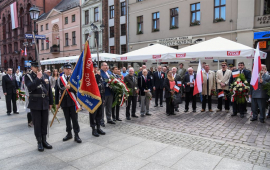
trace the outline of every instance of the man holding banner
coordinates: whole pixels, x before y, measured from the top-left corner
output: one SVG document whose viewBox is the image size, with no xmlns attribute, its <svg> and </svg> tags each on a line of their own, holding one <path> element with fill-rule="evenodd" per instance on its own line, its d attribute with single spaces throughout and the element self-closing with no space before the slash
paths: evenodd
<svg viewBox="0 0 270 170">
<path fill-rule="evenodd" d="M 78 116 L 75 110 L 79 111 L 80 109 L 80 105 L 76 99 L 77 98 L 76 93 L 76 92 L 68 83 L 69 80 L 71 75 L 71 71 L 72 65 L 69 63 L 65 63 L 63 67 L 64 69 L 64 74 L 60 77 L 57 79 L 55 89 L 55 104 L 59 107 L 59 93 L 61 97 L 63 95 L 64 95 L 61 102 L 61 107 L 63 110 L 66 121 L 66 129 L 67 135 L 63 139 L 63 141 L 68 141 L 66 140 L 72 139 L 72 126 L 73 124 L 73 129 L 75 134 L 75 138 L 74 139 L 77 143 L 81 143 L 82 142 L 79 136 L 80 129 L 78 121 Z M 67 91 L 64 93 L 65 89 Z M 71 122 L 72 120 L 72 125 L 71 126 Z"/>
</svg>

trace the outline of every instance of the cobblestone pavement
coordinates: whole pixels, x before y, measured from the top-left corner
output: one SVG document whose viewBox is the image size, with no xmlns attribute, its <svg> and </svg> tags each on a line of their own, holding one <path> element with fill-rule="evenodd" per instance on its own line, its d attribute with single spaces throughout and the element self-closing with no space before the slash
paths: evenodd
<svg viewBox="0 0 270 170">
<path fill-rule="evenodd" d="M 140 117 L 137 119 L 133 117 L 131 121 L 127 121 L 130 123 L 148 126 L 153 127 L 160 129 L 169 130 L 175 132 L 181 132 L 197 136 L 205 137 L 211 139 L 216 139 L 224 141 L 228 143 L 232 143 L 241 144 L 248 146 L 253 146 L 258 148 L 270 150 L 270 119 L 266 119 L 266 123 L 260 123 L 259 121 L 251 122 L 249 121 L 250 113 L 251 115 L 250 107 L 247 108 L 248 112 L 244 119 L 238 116 L 234 117 L 229 116 L 233 113 L 218 112 L 205 112 L 201 113 L 201 103 L 197 102 L 197 112 L 193 113 L 191 109 L 186 114 L 184 111 L 184 101 L 179 108 L 180 112 L 174 112 L 177 114 L 174 116 L 165 116 L 165 102 L 163 103 L 163 107 L 154 107 L 154 102 L 152 99 L 150 108 L 150 112 L 153 116 Z M 121 106 L 120 113 L 120 118 L 127 122 L 125 118 L 125 108 Z M 140 108 L 137 103 L 136 115 L 140 116 Z M 214 111 L 216 110 L 217 105 L 213 103 L 212 107 Z"/>
</svg>

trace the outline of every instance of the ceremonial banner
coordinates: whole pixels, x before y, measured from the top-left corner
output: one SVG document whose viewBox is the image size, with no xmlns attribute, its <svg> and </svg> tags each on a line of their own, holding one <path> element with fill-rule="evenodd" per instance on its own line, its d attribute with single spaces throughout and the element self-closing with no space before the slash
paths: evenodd
<svg viewBox="0 0 270 170">
<path fill-rule="evenodd" d="M 15 3 L 10 4 L 10 9 L 11 19 L 12 29 L 14 29 L 18 27 L 18 22 L 17 7 L 17 2 L 13 2 Z"/>
<path fill-rule="evenodd" d="M 69 81 L 70 85 L 77 91 L 77 99 L 79 103 L 91 113 L 94 113 L 102 103 L 98 86 L 96 82 L 95 76 L 93 72 L 93 64 L 89 47 L 88 42 L 87 43 L 86 41 L 84 50 L 78 60 L 75 68 L 71 77 Z"/>
<path fill-rule="evenodd" d="M 201 63 L 199 59 L 199 61 L 198 68 L 195 82 L 194 83 L 194 87 L 193 96 L 197 94 L 202 92 L 202 85 L 203 79 L 201 67 Z"/>
<path fill-rule="evenodd" d="M 259 47 L 260 41 L 257 45 L 257 46 L 254 58 L 254 63 L 253 61 L 254 66 L 252 71 L 252 75 L 250 84 L 253 86 L 254 90 L 257 90 L 258 88 L 258 81 L 259 75 L 261 71 L 262 67 L 261 69 L 261 63 L 260 54 Z"/>
</svg>

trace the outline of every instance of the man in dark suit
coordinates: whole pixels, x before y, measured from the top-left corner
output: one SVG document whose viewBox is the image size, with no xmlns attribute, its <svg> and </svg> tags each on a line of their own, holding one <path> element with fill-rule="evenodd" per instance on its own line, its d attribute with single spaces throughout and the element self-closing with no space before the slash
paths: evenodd
<svg viewBox="0 0 270 170">
<path fill-rule="evenodd" d="M 139 91 L 138 87 L 137 78 L 134 74 L 134 70 L 133 68 L 129 68 L 129 73 L 124 79 L 124 81 L 127 86 L 131 91 L 131 95 L 128 98 L 128 104 L 126 108 L 126 116 L 127 120 L 131 120 L 130 115 L 130 108 L 132 102 L 132 114 L 131 116 L 135 118 L 137 118 L 139 117 L 135 115 L 136 109 L 137 95 Z"/>
<path fill-rule="evenodd" d="M 16 114 L 20 114 L 17 112 L 16 97 L 16 90 L 19 89 L 18 85 L 16 81 L 16 79 L 14 75 L 12 75 L 12 69 L 10 68 L 8 68 L 7 74 L 3 76 L 2 80 L 2 84 L 3 92 L 5 96 L 6 102 L 7 111 L 7 115 L 10 115 L 11 113 L 11 102 L 12 100 L 13 109 L 13 113 Z"/>
<path fill-rule="evenodd" d="M 185 111 L 183 112 L 188 112 L 189 108 L 189 104 L 190 100 L 192 100 L 192 104 L 193 112 L 196 112 L 196 96 L 197 95 L 193 96 L 194 86 L 194 80 L 196 79 L 196 75 L 197 74 L 193 73 L 193 68 L 189 67 L 191 68 L 188 68 L 188 73 L 185 77 L 183 81 L 184 81 L 185 89 L 186 96 L 185 97 Z"/>
<path fill-rule="evenodd" d="M 236 116 L 238 111 L 240 112 L 240 117 L 243 118 L 244 118 L 244 114 L 246 113 L 246 109 L 247 105 L 246 100 L 245 103 L 241 104 L 237 104 L 236 102 L 232 102 L 233 104 L 233 114 L 230 116 Z M 233 71 L 232 70 L 232 74 L 239 71 L 241 73 L 239 74 L 244 74 L 245 77 L 248 83 L 250 83 L 251 79 L 251 72 L 248 70 L 244 69 L 245 65 L 244 66 L 244 62 L 239 62 L 238 65 L 238 69 Z M 234 77 L 231 75 L 229 83 L 230 85 L 234 82 L 236 78 L 232 78 Z"/>
<path fill-rule="evenodd" d="M 148 71 L 145 69 L 143 70 L 143 74 L 142 76 L 138 78 L 138 84 L 140 92 L 141 100 L 141 117 L 144 117 L 144 115 L 150 116 L 151 114 L 149 112 L 150 99 L 148 95 L 147 97 L 147 93 L 151 92 L 152 87 L 152 83 L 150 75 L 148 75 Z"/>
<path fill-rule="evenodd" d="M 113 121 L 122 121 L 119 117 L 119 113 L 120 107 L 121 106 L 117 105 L 113 107 L 112 110 L 112 115 Z M 113 76 L 118 79 L 120 79 L 120 76 L 118 74 L 118 67 L 114 66 L 112 69 L 112 76 Z M 113 99 L 114 102 L 115 98 L 115 96 Z"/>
<path fill-rule="evenodd" d="M 105 103 L 106 111 L 107 123 L 111 124 L 115 124 L 114 120 L 113 122 L 112 119 L 112 110 L 113 96 L 113 92 L 109 85 L 106 81 L 106 80 L 110 79 L 110 74 L 106 71 L 108 70 L 108 66 L 106 62 L 102 62 L 101 65 L 101 69 L 100 71 L 102 79 L 103 77 L 104 83 L 103 81 L 105 88 Z M 101 124 L 104 128 L 104 114 L 102 117 Z"/>
<path fill-rule="evenodd" d="M 183 91 L 181 90 L 182 84 L 182 80 L 181 76 L 177 74 L 177 69 L 178 68 L 174 67 L 172 69 L 172 75 L 174 78 L 174 80 L 178 83 L 176 85 L 180 88 L 179 92 L 181 93 Z M 174 108 L 176 112 L 179 112 L 179 104 L 174 104 Z"/>
<path fill-rule="evenodd" d="M 165 75 L 164 71 L 163 73 L 162 71 L 162 67 L 160 66 L 158 66 L 158 71 L 154 73 L 154 78 L 153 76 L 154 82 L 154 84 L 153 89 L 154 89 L 156 94 L 155 99 L 155 106 L 153 107 L 157 107 L 158 105 L 158 99 L 160 99 L 160 107 L 163 107 L 162 102 L 163 104 L 163 86 Z"/>
<path fill-rule="evenodd" d="M 145 66 L 147 65 L 142 65 L 142 67 L 139 67 L 143 69 L 138 73 L 138 78 L 142 77 L 143 73 L 142 73 L 144 69 L 148 68 Z M 139 103 L 139 107 L 141 107 L 141 96 L 139 92 L 138 96 L 139 94 L 138 101 Z"/>
<path fill-rule="evenodd" d="M 42 71 L 38 71 L 38 62 L 32 60 L 31 65 L 31 72 L 25 75 L 25 85 L 27 86 L 29 93 L 29 101 L 28 108 L 31 110 L 34 127 L 34 131 L 36 138 L 38 142 L 38 150 L 42 152 L 44 148 L 48 149 L 52 149 L 52 147 L 46 140 L 48 122 L 49 110 L 51 110 L 53 103 L 53 96 L 51 87 L 49 79 L 49 77 L 41 72 Z"/>
<path fill-rule="evenodd" d="M 70 94 L 66 91 L 62 100 L 61 105 L 62 110 L 63 110 L 66 122 L 66 130 L 67 134 L 63 139 L 63 141 L 68 141 L 66 140 L 72 139 L 72 127 L 73 125 L 73 130 L 75 134 L 75 138 L 74 139 L 77 143 L 81 143 L 82 142 L 79 136 L 80 128 L 78 121 L 78 115 L 76 112 L 75 104 L 77 96 L 75 99 L 75 101 L 71 98 Z M 64 69 L 64 74 L 60 77 L 57 79 L 55 87 L 55 104 L 58 105 L 59 103 L 60 96 L 62 96 L 64 91 L 67 89 L 71 94 L 72 96 L 72 92 L 76 97 L 76 91 L 69 85 L 68 84 L 69 78 L 70 80 L 72 65 L 69 63 L 65 63 L 63 67 Z M 71 122 L 72 120 L 72 124 L 71 126 Z"/>
</svg>

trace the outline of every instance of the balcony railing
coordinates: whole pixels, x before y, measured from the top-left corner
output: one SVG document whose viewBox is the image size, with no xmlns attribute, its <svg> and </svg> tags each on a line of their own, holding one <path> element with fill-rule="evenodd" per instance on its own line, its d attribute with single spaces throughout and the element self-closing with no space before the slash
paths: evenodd
<svg viewBox="0 0 270 170">
<path fill-rule="evenodd" d="M 56 54 L 60 52 L 60 47 L 58 46 L 52 46 L 51 48 L 50 46 L 50 51 L 52 54 Z"/>
</svg>

